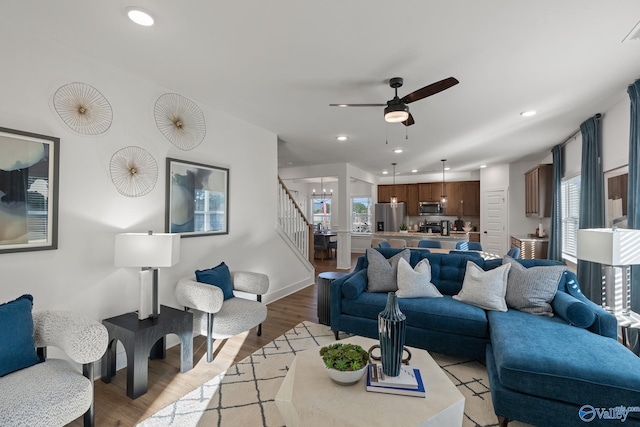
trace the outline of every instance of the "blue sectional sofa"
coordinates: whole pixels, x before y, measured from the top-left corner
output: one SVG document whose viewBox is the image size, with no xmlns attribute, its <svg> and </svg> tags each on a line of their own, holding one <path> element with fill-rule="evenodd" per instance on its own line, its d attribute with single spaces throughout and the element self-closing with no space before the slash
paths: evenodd
<svg viewBox="0 0 640 427">
<path fill-rule="evenodd" d="M 477 359 L 486 363 L 490 381 L 494 409 L 503 426 L 510 420 L 517 420 L 539 426 L 613 425 L 610 416 L 625 418 L 624 425 L 640 425 L 640 388 L 640 359 L 617 341 L 617 323 L 615 317 L 584 297 L 573 272 L 563 272 L 553 303 L 554 317 L 546 317 L 510 309 L 506 312 L 490 311 L 452 299 L 461 290 L 468 260 L 487 271 L 502 266 L 502 259 L 486 260 L 473 253 L 437 254 L 422 250 L 410 250 L 410 264 L 413 268 L 421 259 L 427 258 L 431 266 L 432 282 L 442 294 L 443 298 L 422 298 L 398 299 L 400 309 L 407 317 L 406 345 Z M 377 338 L 377 317 L 386 305 L 387 292 L 367 292 L 367 256 L 358 259 L 354 272 L 332 282 L 330 291 L 331 327 L 337 337 L 339 331 Z M 549 260 L 517 260 L 526 268 L 560 264 Z M 399 253 L 401 249 L 379 248 L 379 252 L 389 258 Z"/>
</svg>

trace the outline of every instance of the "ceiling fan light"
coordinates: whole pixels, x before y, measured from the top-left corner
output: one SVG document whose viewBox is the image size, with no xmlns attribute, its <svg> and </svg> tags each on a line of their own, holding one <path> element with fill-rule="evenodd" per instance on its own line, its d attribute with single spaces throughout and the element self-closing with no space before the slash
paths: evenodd
<svg viewBox="0 0 640 427">
<path fill-rule="evenodd" d="M 403 103 L 395 103 L 387 106 L 384 111 L 385 116 L 385 121 L 392 123 L 396 123 L 406 121 L 409 117 L 409 109 L 407 105 Z"/>
</svg>

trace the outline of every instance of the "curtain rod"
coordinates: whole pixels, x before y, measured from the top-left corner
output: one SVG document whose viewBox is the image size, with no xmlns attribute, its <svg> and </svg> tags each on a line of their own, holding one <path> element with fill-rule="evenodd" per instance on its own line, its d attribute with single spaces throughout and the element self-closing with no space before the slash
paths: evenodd
<svg viewBox="0 0 640 427">
<path fill-rule="evenodd" d="M 582 130 L 578 129 L 564 140 L 564 141 L 559 144 L 560 148 L 564 147 L 569 141 L 577 136 L 581 131 Z M 601 113 L 597 113 L 594 117 L 598 119 L 599 119 L 603 116 L 602 115 Z"/>
</svg>

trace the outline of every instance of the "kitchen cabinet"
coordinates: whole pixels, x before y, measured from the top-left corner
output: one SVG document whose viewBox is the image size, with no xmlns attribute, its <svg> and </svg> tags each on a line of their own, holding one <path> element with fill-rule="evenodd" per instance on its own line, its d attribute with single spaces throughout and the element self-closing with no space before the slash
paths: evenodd
<svg viewBox="0 0 640 427">
<path fill-rule="evenodd" d="M 536 166 L 525 173 L 525 213 L 527 217 L 535 217 L 539 218 L 551 216 L 552 196 L 552 164 L 543 164 Z"/>
<path fill-rule="evenodd" d="M 548 251 L 548 239 L 546 238 L 525 237 L 517 236 L 511 236 L 511 247 L 516 247 L 520 248 L 520 259 L 546 259 Z"/>
<path fill-rule="evenodd" d="M 628 173 L 608 178 L 607 183 L 607 197 L 608 201 L 622 199 L 617 203 L 621 204 L 622 212 L 622 216 L 626 218 L 627 212 L 628 182 Z M 613 211 L 615 214 L 615 209 Z"/>
<path fill-rule="evenodd" d="M 465 181 L 462 185 L 462 211 L 461 216 L 480 216 L 480 181 Z"/>
<path fill-rule="evenodd" d="M 407 204 L 407 216 L 419 216 L 419 184 L 406 184 Z"/>
<path fill-rule="evenodd" d="M 407 202 L 407 190 L 405 184 L 398 184 L 394 185 L 378 185 L 378 203 L 389 203 L 391 197 L 395 195 L 398 199 L 398 202 Z"/>
<path fill-rule="evenodd" d="M 462 216 L 462 207 L 463 203 L 462 196 L 462 182 L 447 182 L 445 189 L 447 197 L 447 201 L 444 213 L 447 216 Z"/>
<path fill-rule="evenodd" d="M 419 202 L 425 202 L 438 201 L 441 199 L 442 187 L 442 183 L 418 183 L 418 193 Z"/>
</svg>

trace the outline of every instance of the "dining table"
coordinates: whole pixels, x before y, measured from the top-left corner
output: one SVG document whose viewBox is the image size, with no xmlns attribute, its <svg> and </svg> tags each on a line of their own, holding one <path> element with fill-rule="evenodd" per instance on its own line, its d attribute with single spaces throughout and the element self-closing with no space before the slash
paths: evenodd
<svg viewBox="0 0 640 427">
<path fill-rule="evenodd" d="M 457 252 L 462 252 L 464 251 L 454 249 L 442 248 L 431 248 L 411 247 L 407 247 L 407 249 L 423 250 L 427 250 L 433 253 L 447 254 L 452 251 Z M 463 252 L 475 252 L 479 254 L 484 260 L 502 258 L 500 255 L 495 254 L 484 251 L 479 251 L 469 250 Z"/>
</svg>

